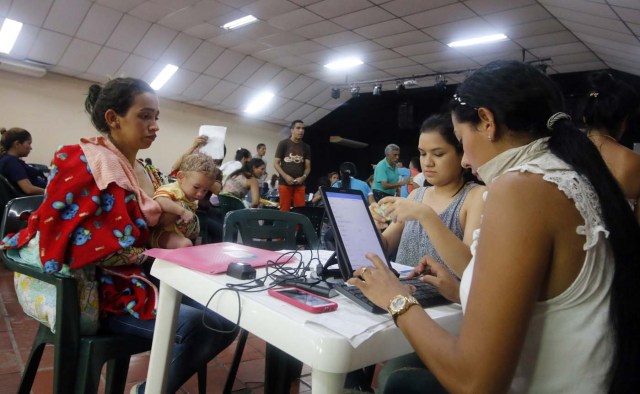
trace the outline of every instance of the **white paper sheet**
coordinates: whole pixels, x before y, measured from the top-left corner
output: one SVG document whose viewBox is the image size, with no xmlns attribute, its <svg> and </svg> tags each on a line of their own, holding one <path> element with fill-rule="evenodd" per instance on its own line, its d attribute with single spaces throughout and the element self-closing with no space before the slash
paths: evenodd
<svg viewBox="0 0 640 394">
<path fill-rule="evenodd" d="M 204 153 L 210 156 L 215 159 L 224 159 L 224 145 L 226 133 L 227 128 L 222 126 L 208 125 L 201 125 L 199 131 L 199 135 L 206 135 L 208 138 L 207 144 L 200 148 L 200 152 Z"/>
</svg>

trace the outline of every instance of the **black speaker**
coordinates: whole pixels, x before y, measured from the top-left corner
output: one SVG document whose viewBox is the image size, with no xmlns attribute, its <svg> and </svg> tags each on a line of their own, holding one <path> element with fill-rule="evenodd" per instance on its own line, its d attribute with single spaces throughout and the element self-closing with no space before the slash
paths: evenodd
<svg viewBox="0 0 640 394">
<path fill-rule="evenodd" d="M 413 128 L 414 124 L 413 117 L 414 119 L 414 108 L 412 103 L 407 102 L 399 103 L 398 110 L 398 128 L 404 130 Z"/>
</svg>

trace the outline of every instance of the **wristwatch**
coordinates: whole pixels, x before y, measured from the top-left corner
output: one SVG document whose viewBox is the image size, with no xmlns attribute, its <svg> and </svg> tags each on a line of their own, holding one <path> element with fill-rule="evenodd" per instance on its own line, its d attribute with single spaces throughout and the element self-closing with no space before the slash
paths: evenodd
<svg viewBox="0 0 640 394">
<path fill-rule="evenodd" d="M 412 295 L 407 296 L 403 295 L 397 295 L 391 299 L 387 308 L 397 327 L 397 317 L 406 312 L 411 306 L 420 304 Z"/>
</svg>

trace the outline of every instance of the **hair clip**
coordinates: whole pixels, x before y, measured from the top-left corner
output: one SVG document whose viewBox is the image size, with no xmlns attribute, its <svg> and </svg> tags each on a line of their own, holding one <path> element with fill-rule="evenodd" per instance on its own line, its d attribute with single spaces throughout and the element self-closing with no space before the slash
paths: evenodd
<svg viewBox="0 0 640 394">
<path fill-rule="evenodd" d="M 589 93 L 589 96 L 595 98 L 597 98 L 599 96 L 599 92 L 595 91 L 593 91 Z"/>
<path fill-rule="evenodd" d="M 454 93 L 453 99 L 459 103 L 461 105 L 467 106 L 466 105 L 468 104 L 465 102 L 463 102 L 461 97 L 456 93 L 455 95 Z"/>
</svg>

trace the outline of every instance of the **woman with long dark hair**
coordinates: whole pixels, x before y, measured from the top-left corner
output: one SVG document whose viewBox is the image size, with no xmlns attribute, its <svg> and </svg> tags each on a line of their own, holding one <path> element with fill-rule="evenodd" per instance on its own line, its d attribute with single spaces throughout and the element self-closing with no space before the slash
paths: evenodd
<svg viewBox="0 0 640 394">
<path fill-rule="evenodd" d="M 251 194 L 251 199 L 250 208 L 257 208 L 260 204 L 260 200 L 258 180 L 263 174 L 265 170 L 265 164 L 262 159 L 254 158 L 243 164 L 241 168 L 231 173 L 224 182 L 223 189 L 219 195 L 220 205 L 223 217 L 230 211 L 246 208 L 243 201 L 249 191 Z"/>
<path fill-rule="evenodd" d="M 495 61 L 477 70 L 460 85 L 451 103 L 452 117 L 456 135 L 464 147 L 463 165 L 478 173 L 487 186 L 482 223 L 474 235 L 473 257 L 462 277 L 460 293 L 464 314 L 459 334 L 454 336 L 441 328 L 420 308 L 416 308 L 409 292 L 375 255 L 368 255 L 375 267 L 357 270 L 349 282 L 357 286 L 377 305 L 387 308 L 423 362 L 447 390 L 453 392 L 544 392 L 617 393 L 637 392 L 640 388 L 640 316 L 637 312 L 640 290 L 637 281 L 640 276 L 640 229 L 620 188 L 594 145 L 563 112 L 563 96 L 552 80 L 533 66 L 515 61 Z M 429 275 L 430 261 L 413 272 Z M 423 387 L 404 387 L 402 393 L 422 392 Z"/>
</svg>

